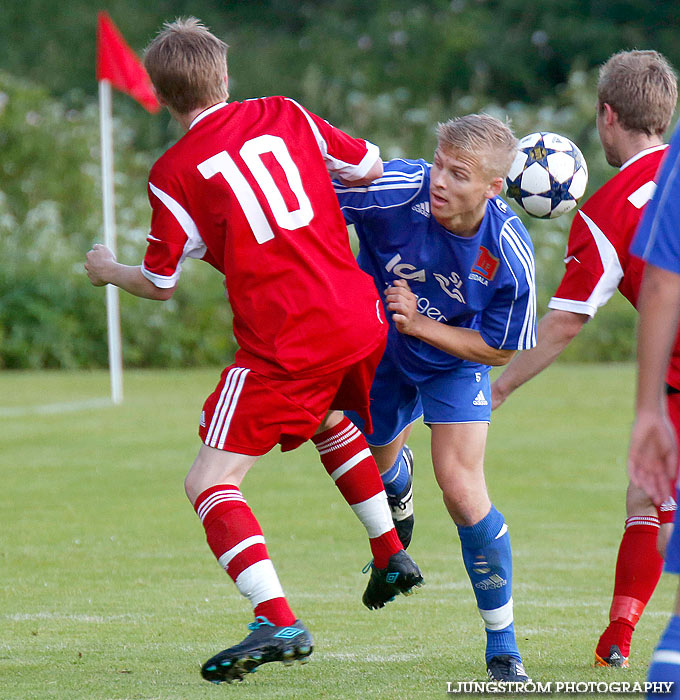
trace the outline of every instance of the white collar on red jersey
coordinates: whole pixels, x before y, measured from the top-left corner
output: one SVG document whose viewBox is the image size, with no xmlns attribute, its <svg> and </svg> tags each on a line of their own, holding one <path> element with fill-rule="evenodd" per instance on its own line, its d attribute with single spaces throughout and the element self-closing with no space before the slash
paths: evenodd
<svg viewBox="0 0 680 700">
<path fill-rule="evenodd" d="M 639 159 L 646 155 L 657 151 L 666 149 L 668 146 L 668 144 L 660 144 L 660 145 L 648 148 L 643 150 L 639 152 L 628 160 L 620 167 L 620 171 L 621 171 Z"/>
<path fill-rule="evenodd" d="M 224 101 L 212 106 L 206 109 L 197 115 L 191 123 L 188 129 L 190 129 L 197 123 L 205 117 L 222 108 L 226 106 L 228 102 Z"/>
</svg>

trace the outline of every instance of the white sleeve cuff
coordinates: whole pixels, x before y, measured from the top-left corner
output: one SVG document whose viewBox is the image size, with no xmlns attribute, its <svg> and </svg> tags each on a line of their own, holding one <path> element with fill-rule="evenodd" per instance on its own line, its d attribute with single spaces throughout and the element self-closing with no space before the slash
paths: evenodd
<svg viewBox="0 0 680 700">
<path fill-rule="evenodd" d="M 597 313 L 597 307 L 588 302 L 565 299 L 554 297 L 548 302 L 548 308 L 587 315 L 592 318 Z"/>
<path fill-rule="evenodd" d="M 168 277 L 168 276 L 159 275 L 151 272 L 145 268 L 144 264 L 142 264 L 141 269 L 142 275 L 150 281 L 157 287 L 163 289 L 167 289 L 176 286 L 180 276 L 181 270 L 181 266 L 179 266 L 173 275 Z"/>
</svg>

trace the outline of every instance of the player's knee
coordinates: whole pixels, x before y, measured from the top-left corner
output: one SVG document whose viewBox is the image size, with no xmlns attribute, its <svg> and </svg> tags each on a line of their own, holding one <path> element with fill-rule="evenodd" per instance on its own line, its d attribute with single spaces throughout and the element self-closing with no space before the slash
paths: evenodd
<svg viewBox="0 0 680 700">
<path fill-rule="evenodd" d="M 188 499 L 193 505 L 200 494 L 212 484 L 206 484 L 205 473 L 205 465 L 202 456 L 200 450 L 184 480 L 184 488 Z"/>
<path fill-rule="evenodd" d="M 315 432 L 317 434 L 333 428 L 342 421 L 344 415 L 342 411 L 330 410 L 326 415 L 320 424 Z"/>
<path fill-rule="evenodd" d="M 197 488 L 196 479 L 192 477 L 192 472 L 190 471 L 185 478 L 184 483 L 184 487 L 186 495 L 189 500 L 193 505 L 200 492 Z"/>
<path fill-rule="evenodd" d="M 657 550 L 661 557 L 665 559 L 666 550 L 668 542 L 672 534 L 674 525 L 671 523 L 662 523 L 659 529 L 659 532 L 657 538 Z"/>
<path fill-rule="evenodd" d="M 627 517 L 639 515 L 656 515 L 656 509 L 652 501 L 644 491 L 630 482 L 629 483 L 626 496 L 626 503 Z"/>
</svg>

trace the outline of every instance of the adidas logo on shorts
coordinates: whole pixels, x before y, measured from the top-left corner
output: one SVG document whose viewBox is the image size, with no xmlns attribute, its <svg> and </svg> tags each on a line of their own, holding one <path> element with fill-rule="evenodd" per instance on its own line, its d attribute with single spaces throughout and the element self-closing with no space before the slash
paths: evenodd
<svg viewBox="0 0 680 700">
<path fill-rule="evenodd" d="M 478 406 L 487 406 L 488 402 L 485 397 L 482 391 L 480 390 L 477 395 L 473 402 L 473 405 Z"/>
</svg>

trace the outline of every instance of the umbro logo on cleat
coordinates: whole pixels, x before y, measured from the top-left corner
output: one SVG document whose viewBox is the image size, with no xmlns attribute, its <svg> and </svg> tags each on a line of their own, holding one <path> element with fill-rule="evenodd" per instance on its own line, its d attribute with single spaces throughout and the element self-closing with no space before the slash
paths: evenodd
<svg viewBox="0 0 680 700">
<path fill-rule="evenodd" d="M 299 628 L 291 627 L 285 627 L 275 634 L 273 636 L 277 638 L 292 639 L 304 632 L 304 630 Z"/>
<path fill-rule="evenodd" d="M 488 402 L 485 397 L 482 391 L 480 390 L 477 395 L 473 402 L 473 405 L 478 406 L 487 406 Z"/>
<path fill-rule="evenodd" d="M 419 214 L 428 218 L 430 217 L 430 206 L 429 202 L 423 202 L 421 203 L 417 203 L 412 206 L 412 210 Z"/>
<path fill-rule="evenodd" d="M 385 580 L 389 583 L 395 583 L 399 575 L 399 572 L 390 572 L 386 575 Z"/>
</svg>

